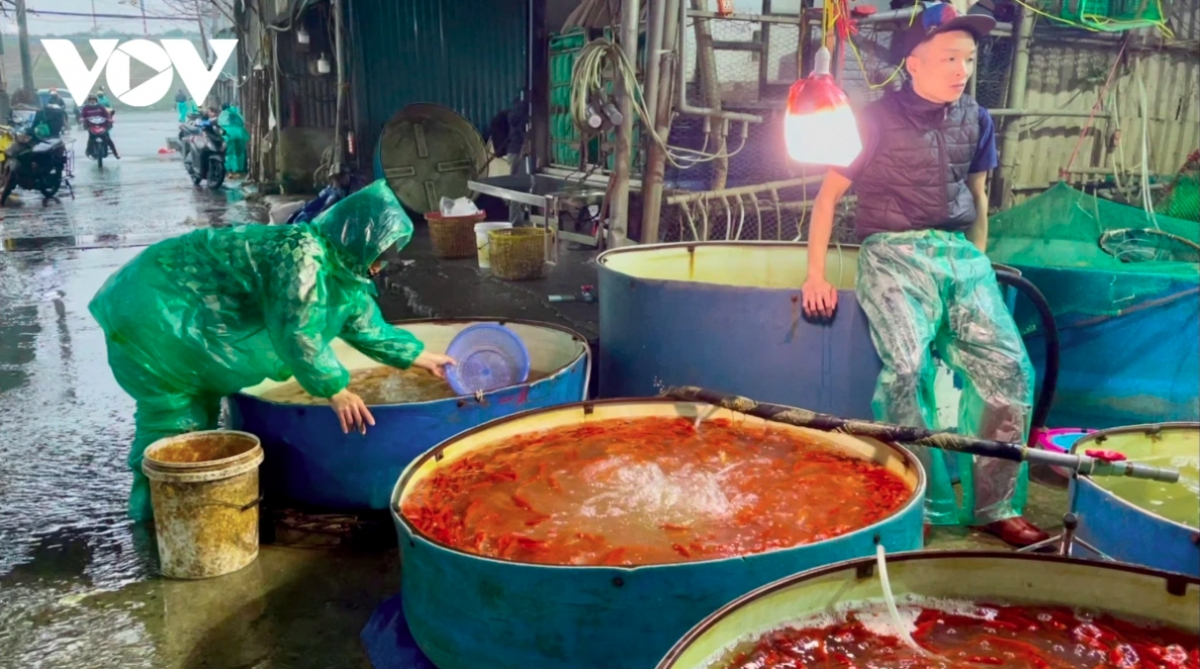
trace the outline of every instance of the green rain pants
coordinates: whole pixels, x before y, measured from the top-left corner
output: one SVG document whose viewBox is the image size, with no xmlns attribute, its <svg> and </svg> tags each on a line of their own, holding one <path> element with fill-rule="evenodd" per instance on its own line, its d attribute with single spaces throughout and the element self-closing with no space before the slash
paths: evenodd
<svg viewBox="0 0 1200 669">
<path fill-rule="evenodd" d="M 1034 374 L 1022 339 L 1002 295 L 989 259 L 960 233 L 930 230 L 871 235 L 861 245 L 856 291 L 858 300 L 869 319 L 872 339 L 883 365 L 871 406 L 878 421 L 939 430 L 934 392 L 935 371 L 932 354 L 943 360 L 963 381 L 957 430 L 960 434 L 1024 444 L 1032 412 Z M 983 525 L 1022 514 L 1027 483 L 1027 465 L 998 459 L 957 454 L 964 504 L 959 508 L 942 450 L 909 446 L 918 455 L 928 474 L 925 522 L 936 525 Z"/>
<path fill-rule="evenodd" d="M 232 131 L 227 135 L 225 165 L 227 173 L 232 174 L 244 174 L 246 171 L 246 142 L 244 129 L 236 128 L 238 132 Z"/>
<path fill-rule="evenodd" d="M 218 428 L 221 396 L 194 396 L 182 393 L 170 383 L 160 378 L 144 366 L 133 361 L 123 349 L 110 341 L 107 346 L 109 363 L 117 382 L 136 402 L 136 431 L 127 462 L 133 473 L 133 484 L 128 503 L 129 518 L 139 522 L 152 520 L 154 516 L 151 501 L 149 481 L 142 470 L 144 451 L 155 442 L 161 439 L 197 431 Z"/>
</svg>

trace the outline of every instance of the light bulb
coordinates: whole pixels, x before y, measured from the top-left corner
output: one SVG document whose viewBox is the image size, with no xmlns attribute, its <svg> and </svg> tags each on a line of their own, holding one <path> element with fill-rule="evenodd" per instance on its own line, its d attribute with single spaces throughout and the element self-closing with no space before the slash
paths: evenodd
<svg viewBox="0 0 1200 669">
<path fill-rule="evenodd" d="M 823 45 L 816 55 L 813 74 L 794 83 L 789 92 L 784 125 L 785 144 L 790 158 L 798 162 L 846 167 L 851 164 L 863 149 L 857 126 L 848 98 L 829 73 L 831 55 Z"/>
<path fill-rule="evenodd" d="M 302 27 L 297 30 L 296 35 L 298 43 L 301 44 L 306 45 L 310 43 L 310 37 L 308 32 Z"/>
</svg>

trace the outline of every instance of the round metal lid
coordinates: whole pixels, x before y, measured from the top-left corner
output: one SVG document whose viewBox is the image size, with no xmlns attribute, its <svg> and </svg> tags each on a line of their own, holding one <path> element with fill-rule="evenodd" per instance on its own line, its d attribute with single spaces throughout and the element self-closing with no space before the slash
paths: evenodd
<svg viewBox="0 0 1200 669">
<path fill-rule="evenodd" d="M 378 155 L 382 174 L 400 201 L 408 208 L 418 213 L 438 211 L 441 197 L 455 198 L 472 196 L 466 182 L 480 176 L 486 168 L 487 156 L 482 136 L 469 121 L 449 108 L 434 104 L 418 103 L 406 106 L 396 113 L 384 126 L 379 144 Z"/>
</svg>

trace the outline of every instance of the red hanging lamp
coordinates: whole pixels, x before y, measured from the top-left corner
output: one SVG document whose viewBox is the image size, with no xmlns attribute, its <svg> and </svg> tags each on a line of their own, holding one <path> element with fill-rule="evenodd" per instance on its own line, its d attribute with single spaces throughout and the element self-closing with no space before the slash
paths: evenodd
<svg viewBox="0 0 1200 669">
<path fill-rule="evenodd" d="M 816 54 L 813 72 L 807 77 L 796 81 L 789 91 L 784 126 L 785 142 L 790 159 L 803 163 L 846 167 L 851 164 L 863 149 L 857 124 L 845 92 L 840 88 L 830 73 L 831 53 L 824 43 Z M 842 27 L 848 27 L 844 18 Z"/>
</svg>

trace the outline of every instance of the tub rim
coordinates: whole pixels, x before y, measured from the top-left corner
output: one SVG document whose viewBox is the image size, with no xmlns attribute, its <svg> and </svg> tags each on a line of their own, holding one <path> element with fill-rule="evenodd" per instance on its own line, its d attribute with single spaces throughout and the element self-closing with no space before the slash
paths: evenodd
<svg viewBox="0 0 1200 669">
<path fill-rule="evenodd" d="M 1077 454 L 1085 450 L 1088 445 L 1095 447 L 1101 446 L 1098 441 L 1113 435 L 1140 433 L 1177 429 L 1193 430 L 1200 436 L 1200 422 L 1174 421 L 1173 422 L 1153 423 L 1114 427 L 1086 434 L 1072 445 L 1071 454 Z M 1116 494 L 1099 484 L 1088 475 L 1077 475 L 1076 480 L 1090 491 L 1100 495 L 1110 502 L 1153 518 L 1157 521 L 1191 533 L 1200 533 L 1200 528 L 1167 518 L 1155 512 L 1138 505 Z M 1071 499 L 1072 507 L 1075 500 Z"/>
<path fill-rule="evenodd" d="M 388 320 L 388 324 L 401 327 L 408 325 L 423 325 L 492 323 L 502 325 L 509 323 L 555 330 L 568 335 L 583 345 L 583 351 L 552 374 L 532 383 L 521 383 L 495 389 L 481 394 L 485 398 L 494 393 L 524 386 L 534 387 L 542 383 L 556 380 L 577 364 L 581 358 L 585 358 L 585 374 L 583 388 L 583 399 L 586 399 L 590 383 L 593 354 L 587 338 L 575 330 L 555 323 L 522 319 L 487 317 L 457 317 L 453 318 L 437 318 Z M 441 402 L 472 400 L 479 402 L 478 395 L 457 395 L 459 396 L 416 402 L 407 402 L 383 404 L 369 404 L 367 408 L 382 408 L 420 406 Z M 304 404 L 277 402 L 246 392 L 244 388 L 230 394 L 276 407 L 301 408 L 323 407 L 327 405 Z"/>
<path fill-rule="evenodd" d="M 449 546 L 428 536 L 417 528 L 399 509 L 398 501 L 416 471 L 429 459 L 439 459 L 443 450 L 463 438 L 477 434 L 503 423 L 554 411 L 582 409 L 586 415 L 592 415 L 595 407 L 634 404 L 712 406 L 699 402 L 687 402 L 664 397 L 646 398 L 612 398 L 597 400 L 589 400 L 527 410 L 494 419 L 449 437 L 412 460 L 402 472 L 394 487 L 388 509 L 394 522 L 402 523 L 411 534 L 438 548 L 458 555 L 514 567 L 565 570 L 585 569 L 630 572 L 641 570 L 684 567 L 759 557 L 818 545 L 874 529 L 904 513 L 909 512 L 914 505 L 920 506 L 923 515 L 927 476 L 920 461 L 912 451 L 900 444 L 876 439 L 853 436 L 857 439 L 871 439 L 901 455 L 905 463 L 916 472 L 917 480 L 908 500 L 889 515 L 873 523 L 844 534 L 814 542 L 743 555 L 673 563 L 659 563 L 629 566 L 621 565 L 563 565 L 522 562 L 481 555 Z"/>
<path fill-rule="evenodd" d="M 1066 564 L 1089 568 L 1127 572 L 1161 579 L 1169 592 L 1179 591 L 1181 582 L 1184 594 L 1189 585 L 1200 585 L 1200 578 L 1126 563 L 1082 560 L 1058 555 L 1001 551 L 956 550 L 940 551 L 919 550 L 889 554 L 886 559 L 889 564 L 923 560 L 949 559 L 984 560 L 1007 559 Z M 806 581 L 853 569 L 861 579 L 876 566 L 877 558 L 872 556 L 847 560 L 800 572 L 755 589 L 724 605 L 704 618 L 679 639 L 659 662 L 654 669 L 665 669 L 675 664 L 684 650 L 706 633 L 728 614 L 765 596 L 791 587 Z"/>
<path fill-rule="evenodd" d="M 754 248 L 776 247 L 807 250 L 808 245 L 807 241 L 763 240 L 718 240 L 714 241 L 671 242 L 652 244 L 645 244 L 609 249 L 599 254 L 596 259 L 598 269 L 608 271 L 640 281 L 682 284 L 700 284 L 725 288 L 743 288 L 743 286 L 711 281 L 691 281 L 673 278 L 650 278 L 633 274 L 611 267 L 608 263 L 609 258 L 620 254 L 679 249 L 685 249 L 694 255 L 697 247 L 715 248 L 713 247 Z M 862 248 L 860 243 L 850 243 L 844 244 L 831 242 L 831 247 L 839 252 L 846 251 L 859 252 Z M 800 285 L 793 288 L 775 288 L 759 287 L 758 290 L 799 290 Z M 847 288 L 835 288 L 840 292 L 854 292 L 854 285 Z M 844 256 L 838 261 L 844 263 Z M 858 264 L 855 260 L 855 272 Z"/>
</svg>

